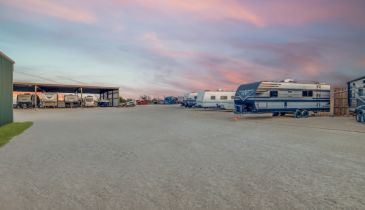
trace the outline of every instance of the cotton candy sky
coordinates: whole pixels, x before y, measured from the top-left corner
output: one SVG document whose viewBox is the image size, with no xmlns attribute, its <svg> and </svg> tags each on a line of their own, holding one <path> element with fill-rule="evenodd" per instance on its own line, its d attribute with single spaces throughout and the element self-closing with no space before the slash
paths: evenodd
<svg viewBox="0 0 365 210">
<path fill-rule="evenodd" d="M 127 97 L 148 94 L 154 96 L 179 95 L 187 91 L 205 89 L 236 89 L 239 84 L 259 80 L 281 80 L 287 78 L 310 81 L 321 81 L 339 85 L 350 79 L 365 75 L 365 0 L 267 0 L 263 1 L 249 0 L 76 0 L 0 0 L 0 49 L 16 61 L 15 80 L 55 83 L 81 83 L 120 86 L 122 95 Z"/>
</svg>

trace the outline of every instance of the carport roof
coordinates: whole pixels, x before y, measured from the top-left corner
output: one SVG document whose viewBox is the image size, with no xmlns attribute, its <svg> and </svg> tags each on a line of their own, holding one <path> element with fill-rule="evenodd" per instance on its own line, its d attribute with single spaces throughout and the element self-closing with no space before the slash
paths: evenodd
<svg viewBox="0 0 365 210">
<path fill-rule="evenodd" d="M 39 90 L 43 91 L 48 92 L 71 93 L 80 92 L 82 88 L 83 93 L 93 94 L 97 94 L 104 93 L 110 91 L 115 91 L 119 90 L 119 87 L 101 86 L 83 85 L 79 85 L 71 84 L 73 85 L 63 84 L 48 84 L 42 83 L 22 82 L 14 82 L 13 85 L 14 91 L 25 92 L 34 92 L 36 86 Z"/>
</svg>

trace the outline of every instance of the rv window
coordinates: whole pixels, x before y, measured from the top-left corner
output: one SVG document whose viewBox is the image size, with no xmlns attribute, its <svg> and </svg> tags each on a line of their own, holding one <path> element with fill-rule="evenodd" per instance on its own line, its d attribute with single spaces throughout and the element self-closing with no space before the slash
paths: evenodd
<svg viewBox="0 0 365 210">
<path fill-rule="evenodd" d="M 215 96 L 211 96 L 211 100 L 215 100 L 217 98 Z"/>
<path fill-rule="evenodd" d="M 364 92 L 362 88 L 360 89 L 359 90 L 358 95 L 360 96 L 364 96 Z"/>
<path fill-rule="evenodd" d="M 235 96 L 231 96 L 231 99 L 235 99 Z"/>
<path fill-rule="evenodd" d="M 313 97 L 313 91 L 303 91 L 303 92 L 302 96 L 305 97 Z"/>
<path fill-rule="evenodd" d="M 270 97 L 278 97 L 278 91 L 270 91 Z"/>
<path fill-rule="evenodd" d="M 194 96 L 195 101 L 197 98 L 197 96 Z"/>
<path fill-rule="evenodd" d="M 223 100 L 227 100 L 229 98 L 226 96 L 221 96 L 220 99 Z"/>
</svg>

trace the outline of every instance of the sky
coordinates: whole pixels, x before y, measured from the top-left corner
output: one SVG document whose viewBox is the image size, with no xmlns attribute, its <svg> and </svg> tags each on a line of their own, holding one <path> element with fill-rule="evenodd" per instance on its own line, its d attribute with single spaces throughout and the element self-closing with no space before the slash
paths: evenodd
<svg viewBox="0 0 365 210">
<path fill-rule="evenodd" d="M 152 96 L 180 95 L 190 91 L 223 89 L 228 90 L 235 90 L 240 84 L 264 80 L 282 80 L 290 78 L 300 81 L 316 81 L 329 83 L 338 86 L 345 85 L 346 81 L 365 75 L 365 0 L 267 0 L 263 1 L 249 0 L 80 0 L 0 0 L 0 50 L 16 61 L 14 76 L 14 80 L 53 83 L 107 85 L 120 87 L 121 95 L 125 97 L 136 97 L 146 94 Z"/>
</svg>

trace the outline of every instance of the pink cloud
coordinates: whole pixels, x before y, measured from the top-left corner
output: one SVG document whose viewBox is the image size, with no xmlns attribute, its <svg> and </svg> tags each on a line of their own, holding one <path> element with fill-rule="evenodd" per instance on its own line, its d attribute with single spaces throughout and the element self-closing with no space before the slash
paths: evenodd
<svg viewBox="0 0 365 210">
<path fill-rule="evenodd" d="M 265 24 L 260 16 L 259 16 L 249 9 L 245 7 L 236 0 L 225 0 L 224 2 L 219 0 L 201 0 L 199 1 L 193 0 L 134 0 L 132 1 L 128 1 L 130 5 L 136 4 L 145 8 L 159 11 L 164 13 L 173 14 L 179 13 L 185 15 L 191 15 L 209 20 L 232 20 L 246 22 L 252 24 L 256 26 L 264 26 Z M 124 6 L 125 1 L 122 1 Z"/>
<path fill-rule="evenodd" d="M 57 1 L 43 0 L 13 0 L 9 1 L 3 1 L 2 3 L 10 6 L 16 8 L 26 11 L 42 15 L 59 18 L 64 20 L 76 22 L 89 23 L 94 23 L 98 20 L 92 13 L 84 9 L 83 9 L 76 5 L 65 5 Z"/>
<path fill-rule="evenodd" d="M 258 3 L 254 2 L 249 2 L 249 8 L 257 14 L 259 14 L 268 25 L 298 25 L 328 21 L 334 21 L 338 22 L 341 21 L 354 24 L 364 25 L 363 19 L 365 19 L 364 6 L 365 6 L 363 1 L 351 0 L 347 1 L 339 0 L 309 0 L 303 1 L 282 0 L 278 1 L 267 1 Z"/>
<path fill-rule="evenodd" d="M 330 21 L 340 21 L 363 25 L 364 24 L 365 14 L 363 11 L 364 5 L 361 1 L 351 0 L 347 1 L 337 0 L 311 0 L 303 1 L 281 0 L 274 1 L 224 0 L 225 1 L 217 0 L 164 0 L 134 0 L 126 2 L 130 5 L 137 5 L 141 6 L 145 9 L 150 9 L 169 14 L 179 14 L 188 17 L 190 16 L 203 18 L 208 20 L 217 21 L 231 20 L 245 22 L 260 27 L 275 25 L 286 25 L 293 26 L 311 23 Z M 125 6 L 126 1 L 122 1 Z"/>
<path fill-rule="evenodd" d="M 142 40 L 143 41 L 145 42 L 148 48 L 149 48 L 155 53 L 162 56 L 173 58 L 177 58 L 190 57 L 194 55 L 195 54 L 193 51 L 189 51 L 177 50 L 167 46 L 157 35 L 156 33 L 150 32 L 143 35 Z"/>
</svg>

